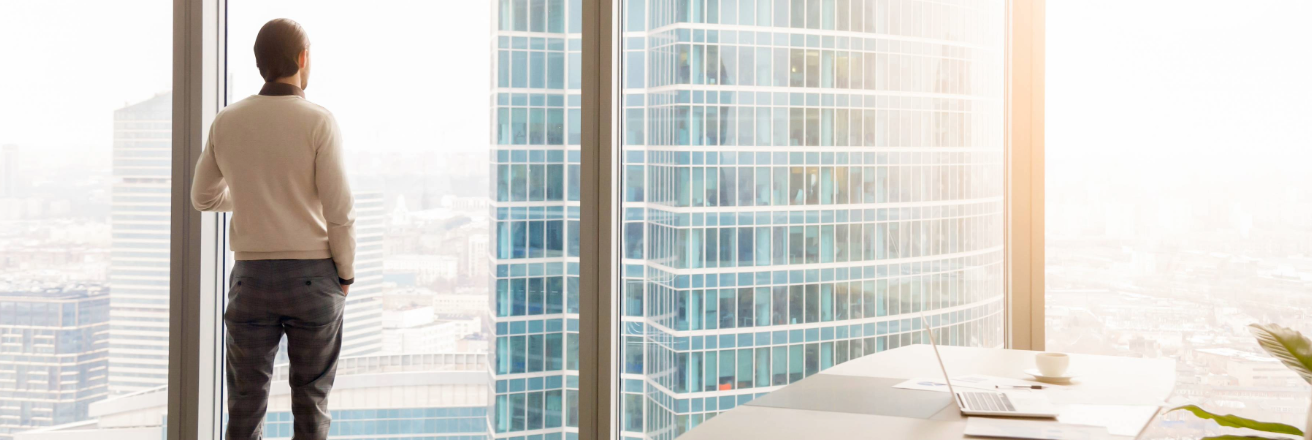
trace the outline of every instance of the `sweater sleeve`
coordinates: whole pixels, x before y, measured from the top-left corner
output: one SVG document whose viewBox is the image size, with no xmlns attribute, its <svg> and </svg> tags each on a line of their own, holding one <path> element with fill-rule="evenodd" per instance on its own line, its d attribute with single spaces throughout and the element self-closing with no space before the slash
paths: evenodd
<svg viewBox="0 0 1312 440">
<path fill-rule="evenodd" d="M 191 199 L 194 208 L 199 211 L 212 211 L 229 212 L 233 210 L 233 206 L 228 186 L 224 177 L 218 166 L 214 150 L 215 142 L 214 127 L 212 123 L 206 145 L 196 166 L 191 189 Z"/>
<path fill-rule="evenodd" d="M 329 245 L 332 257 L 337 267 L 339 277 L 348 283 L 354 279 L 355 235 L 354 227 L 355 215 L 353 207 L 353 197 L 345 172 L 342 140 L 339 129 L 334 118 L 329 114 L 321 124 L 315 139 L 316 145 L 315 181 L 327 226 Z"/>
</svg>

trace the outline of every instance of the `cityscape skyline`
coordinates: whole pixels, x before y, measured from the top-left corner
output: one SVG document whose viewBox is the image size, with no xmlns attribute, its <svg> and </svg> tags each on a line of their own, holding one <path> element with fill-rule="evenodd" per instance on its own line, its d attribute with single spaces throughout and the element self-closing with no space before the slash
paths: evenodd
<svg viewBox="0 0 1312 440">
<path fill-rule="evenodd" d="M 104 226 L 90 229 L 75 224 L 32 222 L 46 216 L 69 216 L 72 203 L 27 203 L 32 207 L 11 213 L 10 222 L 52 229 L 73 228 L 73 232 L 41 233 L 49 244 L 67 240 L 83 245 L 65 249 L 40 246 L 13 248 L 4 240 L 0 260 L 5 268 L 31 270 L 29 278 L 0 277 L 0 353 L 33 353 L 24 360 L 0 369 L 0 392 L 16 398 L 0 400 L 0 438 L 55 424 L 64 429 L 30 431 L 29 439 L 85 430 L 132 439 L 157 437 L 162 422 L 164 383 L 135 382 L 111 391 L 111 358 L 139 359 L 144 354 L 163 357 L 163 365 L 130 365 L 136 369 L 119 375 L 121 382 L 149 374 L 167 380 L 168 192 L 151 191 L 161 185 L 159 166 L 166 177 L 171 156 L 168 115 L 172 95 L 166 93 L 116 111 L 115 147 L 103 178 L 89 177 L 93 184 L 116 182 L 114 203 L 103 203 Z M 471 374 L 486 374 L 487 341 L 482 340 L 487 289 L 470 278 L 486 275 L 486 270 L 469 264 L 471 253 L 486 249 L 486 227 L 473 219 L 486 217 L 483 199 L 433 196 L 426 183 L 407 189 L 388 202 L 387 181 L 415 182 L 413 171 L 404 171 L 410 157 L 403 152 L 384 167 L 399 171 L 389 176 L 353 175 L 357 233 L 357 286 L 346 304 L 343 354 L 344 382 L 368 380 L 371 367 L 385 365 L 396 356 L 468 354 L 478 361 L 461 365 L 459 376 L 437 380 L 482 388 L 460 390 L 467 396 L 487 396 L 485 382 L 467 378 Z M 406 413 L 423 414 L 425 430 L 475 436 L 487 427 L 471 428 L 470 420 L 486 421 L 486 407 L 466 408 L 474 397 L 467 397 L 453 408 L 445 397 L 429 404 L 411 399 Z M 80 320 L 71 323 L 60 321 L 60 308 L 52 309 L 53 319 L 13 321 L 15 309 L 30 310 L 27 316 L 43 317 L 32 304 L 68 302 L 66 288 L 82 288 L 81 301 L 99 301 L 98 315 L 63 314 Z M 402 422 L 371 412 L 338 412 L 345 418 L 333 433 L 374 432 Z M 450 235 L 460 244 L 449 269 L 431 276 L 432 268 L 410 262 L 407 256 L 422 256 L 448 246 L 430 239 Z M 387 395 L 411 386 L 398 383 L 347 394 L 333 405 L 376 406 Z M 273 401 L 265 433 L 270 438 L 288 437 L 289 400 Z M 129 304 L 157 304 L 162 297 L 163 306 L 142 312 L 134 306 L 116 319 L 110 316 L 114 298 Z M 428 312 L 416 322 L 392 322 L 384 329 L 385 316 L 417 308 Z M 145 348 L 113 346 L 114 330 L 133 330 L 119 339 L 165 342 Z M 100 272 L 55 272 L 49 269 L 99 261 Z M 127 283 L 117 299 L 110 285 L 118 272 L 147 282 Z M 7 166 L 0 170 L 19 169 L 17 148 L 5 147 Z M 64 350 L 57 361 L 37 354 L 51 346 Z M 163 328 L 132 327 L 133 321 L 166 322 Z M 124 400 L 125 408 L 95 404 L 108 397 Z M 464 417 L 457 426 L 442 421 L 448 413 Z M 156 253 L 114 255 L 114 251 L 140 249 Z M 85 248 L 100 234 L 102 250 Z M 275 361 L 285 371 L 285 345 Z M 406 370 L 426 374 L 420 364 L 407 364 Z M 449 369 L 436 365 L 431 374 L 446 376 Z M 482 298 L 471 308 L 470 288 Z M 142 431 L 142 417 L 156 427 Z M 464 166 L 457 155 L 447 166 Z M 163 249 L 163 271 L 155 257 Z M 41 377 L 42 389 L 28 385 Z M 38 201 L 23 193 L 16 200 Z M 98 316 L 86 323 L 79 316 Z M 418 199 L 410 209 L 407 197 Z M 407 341 L 418 337 L 422 345 Z M 152 289 L 132 289 L 143 284 Z"/>
<path fill-rule="evenodd" d="M 923 341 L 917 315 L 927 310 L 948 344 L 1002 345 L 1002 146 L 1000 68 L 990 47 L 1000 29 L 955 33 L 953 14 L 986 11 L 998 2 L 675 0 L 625 0 L 622 19 L 621 134 L 621 283 L 615 291 L 621 325 L 618 426 L 623 437 L 670 440 L 721 412 L 855 356 Z M 422 437 L 571 439 L 577 432 L 578 250 L 581 38 L 576 0 L 497 0 L 459 29 L 418 25 L 436 6 L 392 1 L 354 21 L 338 5 L 288 1 L 265 8 L 237 2 L 229 15 L 232 47 L 245 47 L 265 18 L 302 10 L 316 43 L 316 79 L 307 97 L 337 112 L 346 130 L 358 219 L 360 283 L 352 289 L 340 390 L 331 402 L 337 438 Z M 1250 89 L 1222 83 L 1261 73 L 1187 64 L 1147 85 L 1129 86 L 1113 67 L 1145 63 L 1144 50 L 1125 46 L 1181 47 L 1165 30 L 1116 32 L 1100 45 L 1074 17 L 1087 13 L 1105 23 L 1132 6 L 1085 12 L 1079 6 L 1050 4 L 1049 48 L 1074 47 L 1049 57 L 1046 324 L 1049 350 L 1177 359 L 1176 403 L 1193 403 L 1296 425 L 1305 417 L 1308 388 L 1271 364 L 1243 327 L 1250 322 L 1307 323 L 1312 305 L 1312 200 L 1307 173 L 1298 173 L 1304 110 L 1252 105 L 1242 94 L 1308 96 L 1309 87 L 1278 75 Z M 170 99 L 132 83 L 115 96 L 100 92 L 81 106 L 76 92 L 59 99 L 71 108 L 66 122 L 38 106 L 42 124 L 7 105 L 0 126 L 0 297 L 0 354 L 31 360 L 0 365 L 0 438 L 42 440 L 67 434 L 159 439 L 167 361 Z M 406 8 L 419 8 L 394 29 L 416 41 L 449 41 L 454 33 L 469 33 L 460 51 L 421 60 L 437 79 L 411 91 L 424 105 L 370 92 L 353 52 L 387 38 L 343 30 Z M 1232 20 L 1203 4 L 1179 8 L 1202 24 L 1178 31 L 1229 51 L 1247 39 L 1208 40 L 1210 32 L 1280 41 L 1302 35 L 1288 26 L 1256 26 L 1261 11 L 1240 11 Z M 105 301 L 96 323 L 45 325 L 7 321 L 6 304 Z M 1173 438 L 1216 430 L 1210 423 L 1175 413 L 1152 425 L 1145 438 Z M 253 63 L 245 52 L 231 55 L 230 100 L 259 89 Z M 124 44 L 127 60 L 167 69 L 168 45 Z M 265 437 L 287 439 L 287 401 L 273 399 Z M 412 119 L 389 121 L 380 108 L 418 107 Z M 1294 60 L 1254 61 L 1255 69 L 1298 70 Z M 443 63 L 453 57 L 489 68 L 453 69 Z M 1229 116 L 1202 112 L 1212 105 L 1244 109 Z M 0 71 L 0 84 L 17 83 L 26 76 Z M 1176 59 L 1214 50 L 1185 46 Z M 1282 46 L 1253 48 L 1264 60 Z M 81 290 L 101 292 L 77 300 L 63 295 Z M 1286 150 L 1287 160 L 1253 176 Z M 899 24 L 925 7 L 929 18 Z M 392 47 L 369 60 L 401 56 Z M 91 107 L 101 122 L 82 124 Z M 165 61 L 143 61 L 152 49 Z M 0 97 L 26 97 L 6 87 Z"/>
<path fill-rule="evenodd" d="M 1282 368 L 1263 372 L 1275 361 L 1257 346 L 1246 325 L 1273 322 L 1312 335 L 1308 289 L 1310 212 L 1309 175 L 1298 165 L 1307 161 L 1310 108 L 1297 104 L 1312 96 L 1308 83 L 1287 80 L 1282 72 L 1306 71 L 1312 64 L 1307 58 L 1285 56 L 1291 42 L 1312 39 L 1312 29 L 1295 24 L 1312 12 L 1307 2 L 1273 1 L 1235 9 L 1221 1 L 1161 2 L 1114 1 L 1046 3 L 1045 222 L 1046 333 L 1048 350 L 1136 357 L 1168 357 L 1176 360 L 1177 384 L 1171 406 L 1193 403 L 1223 413 L 1301 426 L 1307 414 L 1309 387 Z M 1152 424 L 1142 438 L 1185 438 L 1240 433 L 1177 411 Z M 1226 59 L 1222 67 L 1205 60 L 1218 55 Z"/>
</svg>

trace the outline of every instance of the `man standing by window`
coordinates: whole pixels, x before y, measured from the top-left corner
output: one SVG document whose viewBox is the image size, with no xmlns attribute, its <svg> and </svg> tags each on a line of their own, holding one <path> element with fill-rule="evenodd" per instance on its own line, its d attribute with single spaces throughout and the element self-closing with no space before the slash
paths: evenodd
<svg viewBox="0 0 1312 440">
<path fill-rule="evenodd" d="M 225 312 L 229 422 L 225 433 L 229 440 L 261 438 L 275 356 L 282 336 L 287 335 L 294 436 L 298 440 L 327 439 L 330 423 L 327 404 L 342 343 L 342 323 L 345 298 L 352 282 L 355 249 L 353 200 L 344 169 L 340 131 L 331 112 L 304 99 L 310 71 L 309 39 L 301 26 L 290 19 L 275 19 L 262 26 L 254 46 L 257 67 L 266 82 L 259 94 L 230 105 L 215 116 L 204 152 L 196 168 L 191 196 L 194 207 L 202 211 L 231 211 L 230 244 L 237 261 L 231 276 L 228 307 Z"/>
</svg>

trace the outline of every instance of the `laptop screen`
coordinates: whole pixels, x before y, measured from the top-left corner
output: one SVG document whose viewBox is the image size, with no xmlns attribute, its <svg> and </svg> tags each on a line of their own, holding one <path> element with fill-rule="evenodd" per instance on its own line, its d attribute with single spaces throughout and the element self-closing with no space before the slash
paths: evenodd
<svg viewBox="0 0 1312 440">
<path fill-rule="evenodd" d="M 961 405 L 953 388 L 950 377 L 937 347 L 936 338 L 929 323 L 925 317 L 925 313 L 921 313 L 920 318 L 925 329 L 928 334 L 929 339 L 935 355 L 946 383 L 952 396 L 952 400 L 961 410 Z"/>
</svg>

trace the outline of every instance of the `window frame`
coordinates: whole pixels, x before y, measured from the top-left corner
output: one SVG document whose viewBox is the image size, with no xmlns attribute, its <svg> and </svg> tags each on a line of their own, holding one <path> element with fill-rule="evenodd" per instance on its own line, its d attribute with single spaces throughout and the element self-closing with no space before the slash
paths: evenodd
<svg viewBox="0 0 1312 440">
<path fill-rule="evenodd" d="M 169 374 L 166 409 L 172 420 L 165 420 L 165 435 L 168 440 L 218 438 L 222 428 L 221 411 L 223 403 L 222 366 L 223 331 L 218 317 L 223 305 L 226 229 L 226 216 L 216 213 L 202 213 L 191 208 L 190 183 L 211 122 L 224 103 L 226 68 L 225 49 L 226 35 L 226 0 L 173 0 L 173 139 L 171 215 Z"/>
<path fill-rule="evenodd" d="M 1006 159 L 1004 206 L 1006 211 L 1004 232 L 1006 276 L 1005 299 L 1007 306 L 1007 325 L 1004 333 L 1007 348 L 1041 351 L 1045 349 L 1044 307 L 1045 303 L 1044 106 L 1045 0 L 1010 0 L 1008 4 L 1004 104 Z"/>
<path fill-rule="evenodd" d="M 582 0 L 582 111 L 580 229 L 597 233 L 580 235 L 580 268 L 579 439 L 618 439 L 621 425 L 618 421 L 620 392 L 618 373 L 621 336 L 618 325 L 623 301 L 617 300 L 622 293 L 620 235 L 622 218 L 615 211 L 621 207 L 620 199 L 623 179 L 619 150 L 622 106 L 615 105 L 622 96 L 620 27 L 620 0 Z"/>
<path fill-rule="evenodd" d="M 224 394 L 222 376 L 223 329 L 218 318 L 223 306 L 225 268 L 229 263 L 225 250 L 227 215 L 194 211 L 190 202 L 190 183 L 212 119 L 226 103 L 226 0 L 173 0 L 173 133 L 170 283 L 170 335 L 169 382 L 167 410 L 172 416 L 165 428 L 166 440 L 220 438 Z M 618 191 L 611 183 L 621 181 L 612 146 L 617 146 L 618 115 L 609 97 L 618 97 L 619 77 L 612 48 L 618 47 L 618 8 L 609 0 L 582 0 L 583 31 L 582 82 L 582 173 L 581 204 L 597 208 L 581 210 L 582 229 L 601 232 L 580 237 L 580 327 L 580 340 L 580 376 L 594 379 L 579 382 L 579 433 L 582 438 L 609 438 L 619 431 L 611 429 L 617 405 L 614 383 L 618 337 L 612 312 L 618 304 L 609 293 L 618 290 L 618 261 L 610 251 L 619 241 L 611 208 L 617 206 Z"/>
</svg>

